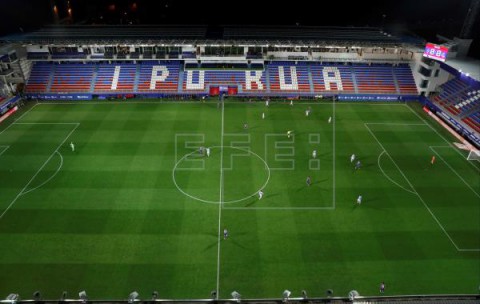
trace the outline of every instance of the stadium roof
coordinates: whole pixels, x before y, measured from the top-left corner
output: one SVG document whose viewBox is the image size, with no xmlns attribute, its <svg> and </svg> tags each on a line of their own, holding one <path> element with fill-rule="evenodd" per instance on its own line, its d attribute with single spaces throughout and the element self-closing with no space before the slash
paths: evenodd
<svg viewBox="0 0 480 304">
<path fill-rule="evenodd" d="M 224 26 L 224 39 L 231 39 L 235 40 L 252 39 L 256 40 L 263 39 L 313 40 L 332 41 L 347 41 L 370 42 L 393 43 L 398 43 L 399 39 L 382 31 L 378 28 L 364 27 L 335 27 L 301 26 L 292 27 L 290 26 L 271 26 L 267 27 L 247 26 Z"/>
<path fill-rule="evenodd" d="M 172 39 L 205 39 L 207 27 L 203 26 L 128 26 L 106 25 L 97 26 L 97 25 L 88 26 L 82 25 L 80 26 L 76 25 L 74 26 L 48 26 L 39 30 L 23 34 L 19 34 L 1 37 L 0 40 L 12 42 L 35 43 L 50 43 L 100 41 L 140 41 Z"/>
<path fill-rule="evenodd" d="M 480 81 L 480 60 L 478 60 L 471 58 L 465 58 L 459 59 L 453 58 L 455 59 L 450 59 L 445 62 L 445 64 L 446 64 L 465 74 L 468 74 L 470 78 L 477 80 L 475 81 Z"/>
<path fill-rule="evenodd" d="M 195 26 L 135 25 L 131 26 L 97 25 L 75 25 L 73 26 L 48 26 L 39 30 L 28 33 L 11 35 L 0 38 L 0 41 L 39 44 L 78 44 L 82 43 L 99 44 L 141 44 L 164 43 L 193 44 L 211 43 L 212 41 L 223 42 L 227 44 L 272 45 L 349 45 L 356 44 L 360 46 L 380 46 L 401 45 L 399 38 L 383 32 L 379 28 L 363 27 L 359 28 L 353 27 L 272 26 L 221 26 L 217 28 L 209 28 L 205 26 Z"/>
</svg>

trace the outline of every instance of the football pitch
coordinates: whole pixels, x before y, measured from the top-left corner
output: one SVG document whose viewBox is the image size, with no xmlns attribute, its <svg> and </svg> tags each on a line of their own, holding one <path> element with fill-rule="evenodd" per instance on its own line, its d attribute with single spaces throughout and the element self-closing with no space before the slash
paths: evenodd
<svg viewBox="0 0 480 304">
<path fill-rule="evenodd" d="M 467 153 L 454 147 L 453 138 L 428 117 L 417 103 L 334 103 L 323 101 L 296 103 L 291 107 L 288 102 L 254 103 L 228 101 L 222 106 L 215 102 L 98 102 L 34 104 L 0 125 L 0 298 L 16 292 L 25 300 L 39 289 L 43 298 L 56 299 L 66 290 L 72 299 L 85 289 L 90 299 L 126 299 L 130 292 L 137 290 L 141 299 L 150 298 L 153 290 L 158 291 L 160 298 L 209 298 L 212 290 L 218 289 L 220 298 L 229 298 L 232 291 L 238 291 L 245 298 L 278 298 L 286 288 L 296 297 L 305 289 L 310 297 L 325 297 L 325 290 L 332 289 L 335 296 L 346 296 L 353 288 L 363 295 L 379 295 L 378 286 L 384 280 L 387 295 L 434 294 L 476 294 L 480 285 L 480 162 L 466 160 Z M 210 157 L 200 152 L 200 147 L 209 147 Z M 224 229 L 228 229 L 228 238 L 224 239 Z M 362 166 L 355 171 L 357 159 Z M 357 205 L 359 194 L 364 199 Z"/>
</svg>

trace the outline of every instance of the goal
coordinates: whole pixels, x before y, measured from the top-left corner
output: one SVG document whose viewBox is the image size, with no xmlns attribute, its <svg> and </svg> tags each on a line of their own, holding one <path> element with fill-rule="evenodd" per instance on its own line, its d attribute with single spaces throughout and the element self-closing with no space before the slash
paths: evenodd
<svg viewBox="0 0 480 304">
<path fill-rule="evenodd" d="M 470 150 L 470 151 L 467 157 L 467 160 L 473 160 L 480 161 L 480 151 L 478 150 Z"/>
</svg>

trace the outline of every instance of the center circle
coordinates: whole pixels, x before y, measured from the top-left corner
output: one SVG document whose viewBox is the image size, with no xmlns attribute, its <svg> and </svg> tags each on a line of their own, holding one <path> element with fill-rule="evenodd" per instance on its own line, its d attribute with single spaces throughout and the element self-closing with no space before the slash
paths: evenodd
<svg viewBox="0 0 480 304">
<path fill-rule="evenodd" d="M 270 169 L 264 159 L 254 152 L 246 148 L 226 146 L 214 146 L 210 148 L 210 156 L 200 154 L 199 150 L 194 151 L 185 155 L 177 161 L 172 171 L 172 178 L 177 189 L 185 195 L 201 202 L 214 204 L 225 203 L 236 203 L 250 198 L 254 196 L 268 184 L 270 177 Z"/>
</svg>

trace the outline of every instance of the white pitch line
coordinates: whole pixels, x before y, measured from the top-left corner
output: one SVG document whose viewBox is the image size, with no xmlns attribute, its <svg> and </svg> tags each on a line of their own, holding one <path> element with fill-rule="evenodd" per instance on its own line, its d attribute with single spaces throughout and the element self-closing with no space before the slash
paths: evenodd
<svg viewBox="0 0 480 304">
<path fill-rule="evenodd" d="M 405 188 L 392 179 L 386 174 L 381 166 L 380 162 L 381 156 L 387 151 L 383 150 L 378 157 L 377 162 L 378 166 L 380 169 L 382 173 L 386 178 L 399 187 L 408 192 L 417 195 L 415 194 L 418 194 L 411 190 L 409 190 Z"/>
<path fill-rule="evenodd" d="M 63 165 L 63 158 L 62 154 L 57 151 L 59 150 L 56 150 L 55 153 L 57 153 L 60 157 L 60 164 L 59 166 L 53 175 L 51 176 L 41 184 L 40 185 L 25 192 L 21 193 L 21 195 L 26 195 L 26 194 L 38 189 L 46 184 L 56 176 L 62 167 Z"/>
<path fill-rule="evenodd" d="M 480 249 L 458 249 L 458 251 L 463 252 L 479 252 L 480 250 Z"/>
<path fill-rule="evenodd" d="M 335 207 L 223 207 L 223 209 L 234 210 L 288 210 L 292 211 L 299 210 L 335 210 Z"/>
<path fill-rule="evenodd" d="M 333 118 L 332 116 L 333 122 L 333 126 L 332 130 L 333 136 L 332 160 L 333 176 L 333 182 L 332 180 L 333 186 L 332 196 L 333 204 L 333 209 L 337 208 L 336 207 L 336 167 L 335 169 L 336 162 L 335 157 L 336 159 L 336 145 L 335 147 L 336 141 L 336 103 L 333 103 Z"/>
<path fill-rule="evenodd" d="M 453 149 L 457 150 L 452 146 L 428 146 L 433 150 L 432 148 L 446 148 Z M 477 171 L 480 172 L 480 168 L 478 168 L 474 165 L 471 166 Z M 462 159 L 464 159 L 463 156 L 462 154 Z"/>
<path fill-rule="evenodd" d="M 457 150 L 455 146 L 443 136 L 432 126 L 430 124 L 427 120 L 424 119 L 416 112 L 409 106 L 406 103 L 405 105 L 406 107 L 421 120 L 431 129 L 440 137 L 451 147 L 463 158 L 461 159 L 465 159 L 465 156 L 461 154 L 461 152 Z M 476 166 L 469 162 L 468 163 L 478 171 L 479 170 Z"/>
<path fill-rule="evenodd" d="M 80 124 L 78 122 L 68 123 L 61 123 L 53 122 L 55 123 L 46 122 L 42 122 L 22 123 L 18 123 L 14 122 L 13 124 L 18 125 L 32 125 L 30 124 L 37 125 L 76 125 Z"/>
<path fill-rule="evenodd" d="M 423 123 L 392 123 L 374 122 L 368 122 L 364 124 L 371 125 L 388 125 L 405 126 L 423 126 L 427 124 Z"/>
<path fill-rule="evenodd" d="M 68 102 L 55 102 L 43 101 L 36 104 L 37 105 L 97 105 L 120 104 L 196 104 L 200 105 L 207 104 L 213 105 L 216 103 L 213 101 L 209 101 L 205 103 L 198 101 L 187 101 L 165 100 L 161 101 L 157 100 L 149 101 L 116 101 L 94 102 L 86 100 L 82 101 L 78 101 L 74 103 Z M 339 105 L 351 105 L 374 106 L 404 106 L 404 103 L 394 103 L 386 101 L 381 103 L 355 102 L 342 101 Z M 334 102 L 317 101 L 319 102 L 299 102 L 298 105 L 330 105 L 336 103 Z M 281 101 L 271 101 L 271 105 L 283 105 L 288 103 Z M 245 104 L 245 101 L 228 101 L 229 104 Z M 258 100 L 253 104 L 264 104 L 263 101 Z"/>
<path fill-rule="evenodd" d="M 58 150 L 78 127 L 80 124 L 78 123 L 75 127 L 65 138 L 50 156 L 37 171 L 24 187 L 20 192 L 8 206 L 0 215 L 0 220 L 18 199 L 20 196 L 24 194 L 25 188 L 26 190 L 31 183 L 41 171 L 50 160 L 53 156 Z"/>
<path fill-rule="evenodd" d="M 479 198 L 480 198 L 480 194 L 475 191 L 462 177 L 458 172 L 451 167 L 447 162 L 435 149 L 430 146 L 430 148 L 445 164 L 457 175 L 470 190 L 472 190 L 475 195 Z"/>
<path fill-rule="evenodd" d="M 221 129 L 221 141 L 220 148 L 221 146 L 220 157 L 220 173 L 219 200 L 218 223 L 218 234 L 217 257 L 217 272 L 216 293 L 216 299 L 219 299 L 220 289 L 220 265 L 221 243 L 221 237 L 222 233 L 221 228 L 221 220 L 223 200 L 223 148 L 224 126 L 224 103 L 222 100 L 222 106 Z"/>
<path fill-rule="evenodd" d="M 22 118 L 33 109 L 38 105 L 38 102 L 36 103 L 29 109 L 18 118 L 13 122 L 16 122 Z"/>
<path fill-rule="evenodd" d="M 11 146 L 0 146 L 0 148 L 4 148 L 2 151 L 1 149 L 0 156 L 7 150 L 9 150 L 7 149 Z"/>
<path fill-rule="evenodd" d="M 34 108 L 39 104 L 37 103 L 35 104 L 29 109 L 19 117 L 13 121 L 13 122 L 0 132 L 0 134 L 4 133 L 7 130 L 14 124 L 21 119 Z"/>
<path fill-rule="evenodd" d="M 367 129 L 372 136 L 389 157 L 402 175 L 405 179 L 411 188 L 415 193 L 428 211 L 441 229 L 451 242 L 453 244 L 457 251 L 460 251 L 460 249 L 456 244 L 451 237 L 437 218 L 428 206 L 420 195 L 416 190 L 411 183 L 397 164 L 374 134 L 368 126 L 367 124 L 364 124 Z"/>
</svg>

